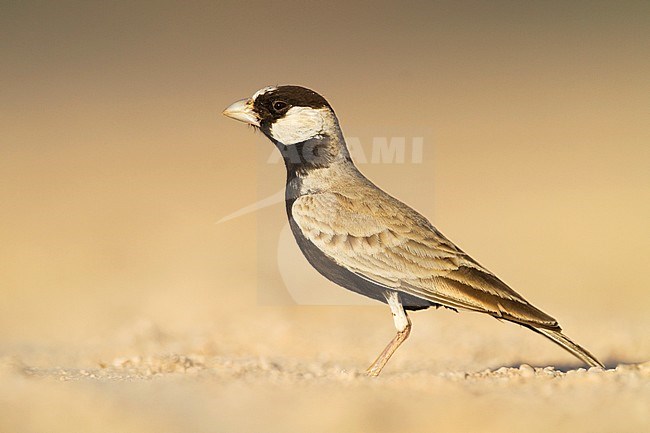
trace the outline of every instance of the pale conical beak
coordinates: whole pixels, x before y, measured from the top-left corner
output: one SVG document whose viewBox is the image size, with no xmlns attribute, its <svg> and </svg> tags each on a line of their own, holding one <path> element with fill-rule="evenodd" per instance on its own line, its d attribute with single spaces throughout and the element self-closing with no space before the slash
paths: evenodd
<svg viewBox="0 0 650 433">
<path fill-rule="evenodd" d="M 259 122 L 260 120 L 253 110 L 252 103 L 251 99 L 243 99 L 233 103 L 223 111 L 223 115 L 224 115 L 233 119 L 247 123 L 258 127 L 260 126 Z"/>
</svg>

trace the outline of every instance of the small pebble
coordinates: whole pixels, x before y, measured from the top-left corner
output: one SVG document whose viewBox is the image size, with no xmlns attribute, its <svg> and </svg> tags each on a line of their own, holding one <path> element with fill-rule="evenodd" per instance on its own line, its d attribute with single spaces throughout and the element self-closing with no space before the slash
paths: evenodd
<svg viewBox="0 0 650 433">
<path fill-rule="evenodd" d="M 535 375 L 535 371 L 534 368 L 527 364 L 522 364 L 519 368 L 520 375 L 523 377 L 531 377 Z"/>
</svg>

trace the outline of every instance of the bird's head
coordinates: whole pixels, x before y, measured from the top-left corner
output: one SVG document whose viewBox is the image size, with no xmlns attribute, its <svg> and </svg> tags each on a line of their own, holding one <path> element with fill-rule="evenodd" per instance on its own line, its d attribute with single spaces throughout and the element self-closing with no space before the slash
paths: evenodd
<svg viewBox="0 0 650 433">
<path fill-rule="evenodd" d="M 261 89 L 248 98 L 235 102 L 222 112 L 226 116 L 244 122 L 258 128 L 270 139 L 278 145 L 290 146 L 316 139 L 340 138 L 340 132 L 337 118 L 328 102 L 319 94 L 309 89 L 298 86 L 286 85 L 288 86 L 266 87 Z"/>
</svg>

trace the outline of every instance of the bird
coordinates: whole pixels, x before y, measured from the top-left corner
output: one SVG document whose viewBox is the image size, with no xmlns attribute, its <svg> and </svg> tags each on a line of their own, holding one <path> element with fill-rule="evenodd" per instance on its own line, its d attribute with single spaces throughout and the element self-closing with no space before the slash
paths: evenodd
<svg viewBox="0 0 650 433">
<path fill-rule="evenodd" d="M 411 323 L 407 311 L 423 310 L 432 307 L 483 313 L 500 320 L 518 324 L 546 337 L 588 365 L 604 368 L 603 364 L 593 355 L 564 334 L 557 320 L 534 306 L 495 275 L 455 245 L 418 212 L 382 190 L 363 175 L 353 162 L 335 112 L 325 98 L 311 89 L 294 85 L 265 86 L 250 97 L 234 102 L 223 111 L 223 115 L 245 123 L 262 132 L 281 152 L 286 168 L 285 205 L 291 230 L 300 249 L 310 264 L 325 278 L 349 290 L 387 304 L 393 316 L 396 334 L 366 371 L 367 376 L 377 376 L 395 352 L 411 333 Z"/>
</svg>

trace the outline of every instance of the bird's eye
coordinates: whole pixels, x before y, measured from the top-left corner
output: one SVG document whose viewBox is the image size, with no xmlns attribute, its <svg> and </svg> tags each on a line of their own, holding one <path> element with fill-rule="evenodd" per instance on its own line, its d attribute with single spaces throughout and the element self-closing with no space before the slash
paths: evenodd
<svg viewBox="0 0 650 433">
<path fill-rule="evenodd" d="M 287 107 L 287 103 L 283 101 L 274 101 L 272 105 L 274 110 L 276 111 L 280 111 Z"/>
</svg>

